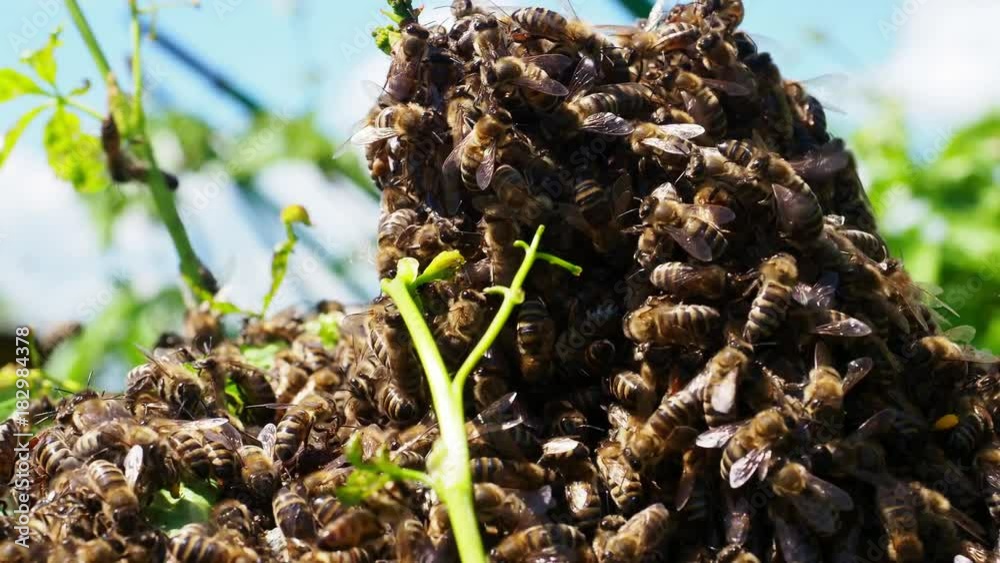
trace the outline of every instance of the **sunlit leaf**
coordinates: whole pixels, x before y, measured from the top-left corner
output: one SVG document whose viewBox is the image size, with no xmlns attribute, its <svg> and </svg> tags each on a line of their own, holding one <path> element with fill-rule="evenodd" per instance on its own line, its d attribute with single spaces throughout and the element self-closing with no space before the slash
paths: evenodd
<svg viewBox="0 0 1000 563">
<path fill-rule="evenodd" d="M 2 166 L 10 154 L 25 129 L 47 106 L 41 106 L 33 109 L 21 116 L 5 134 L 2 147 L 0 147 L 0 166 Z"/>
<path fill-rule="evenodd" d="M 344 313 L 335 312 L 319 314 L 315 319 L 310 320 L 303 325 L 305 332 L 318 336 L 325 347 L 332 348 L 336 345 L 340 337 L 340 324 L 344 317 Z"/>
<path fill-rule="evenodd" d="M 104 157 L 100 141 L 96 137 L 86 134 L 81 130 L 79 117 L 62 107 L 58 107 L 45 128 L 44 135 L 44 144 L 50 165 L 57 177 L 70 182 L 78 191 L 90 193 L 102 190 L 108 186 L 110 182 L 105 166 Z"/>
<path fill-rule="evenodd" d="M 57 28 L 50 36 L 45 46 L 22 55 L 22 61 L 31 66 L 39 76 L 46 82 L 54 86 L 55 85 L 57 68 L 54 55 L 55 49 L 61 45 L 59 37 L 62 28 Z"/>
<path fill-rule="evenodd" d="M 143 511 L 153 525 L 165 530 L 168 534 L 179 529 L 188 524 L 208 521 L 212 507 L 217 500 L 218 494 L 216 490 L 208 485 L 180 484 L 180 498 L 174 499 L 166 490 L 161 490 L 156 494 L 152 503 Z"/>
<path fill-rule="evenodd" d="M 300 205 L 291 205 L 282 210 L 281 218 L 286 228 L 286 240 L 276 246 L 272 257 L 271 272 L 271 285 L 263 300 L 260 316 L 265 316 L 272 301 L 279 289 L 286 275 L 290 256 L 293 251 L 298 240 L 293 227 L 296 223 L 311 224 L 305 208 Z"/>
<path fill-rule="evenodd" d="M 413 281 L 413 285 L 418 286 L 436 281 L 450 278 L 456 271 L 464 265 L 465 259 L 458 250 L 448 250 L 440 253 L 433 258 L 431 262 L 419 276 Z"/>
<path fill-rule="evenodd" d="M 241 352 L 244 360 L 249 363 L 261 369 L 268 370 L 273 368 L 276 354 L 282 350 L 287 348 L 288 344 L 282 341 L 277 341 L 261 346 L 246 346 L 241 348 Z"/>
<path fill-rule="evenodd" d="M 23 95 L 34 94 L 44 94 L 44 91 L 31 78 L 12 69 L 3 67 L 0 71 L 0 103 L 5 102 Z"/>
</svg>

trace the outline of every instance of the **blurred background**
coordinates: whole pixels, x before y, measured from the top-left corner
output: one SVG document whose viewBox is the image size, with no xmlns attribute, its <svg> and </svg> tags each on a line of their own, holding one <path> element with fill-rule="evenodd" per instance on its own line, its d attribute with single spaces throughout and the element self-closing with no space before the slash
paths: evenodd
<svg viewBox="0 0 1000 563">
<path fill-rule="evenodd" d="M 302 0 L 203 0 L 196 9 L 189 2 L 162 0 L 149 22 L 156 36 L 144 43 L 144 68 L 154 147 L 162 168 L 179 174 L 178 206 L 196 249 L 225 288 L 226 300 L 252 308 L 268 289 L 271 249 L 285 237 L 278 211 L 290 202 L 306 205 L 314 222 L 292 257 L 287 279 L 270 310 L 331 298 L 350 304 L 365 302 L 378 292 L 372 261 L 378 202 L 361 155 L 332 156 L 373 101 L 361 81 L 383 81 L 390 59 L 375 47 L 369 31 L 386 23 L 383 0 L 338 1 Z M 747 0 L 744 27 L 775 57 L 786 78 L 804 80 L 816 95 L 844 112 L 830 114 L 833 133 L 846 139 L 856 153 L 886 238 L 917 280 L 942 287 L 941 298 L 961 314 L 955 322 L 977 328 L 976 346 L 1000 350 L 1000 237 L 1000 112 L 1000 77 L 992 57 L 1000 48 L 993 22 L 1000 19 L 1000 3 L 990 0 L 926 0 L 811 2 Z M 43 145 L 44 118 L 26 127 L 16 147 L 0 150 L 0 251 L 5 273 L 0 279 L 0 329 L 6 334 L 27 323 L 45 333 L 64 321 L 81 321 L 87 330 L 57 352 L 47 368 L 58 379 L 113 372 L 142 360 L 138 346 L 150 346 L 160 331 L 180 325 L 184 305 L 173 248 L 143 186 L 110 184 L 82 192 L 52 174 Z M 21 0 L 5 4 L 0 27 L 0 67 L 19 67 L 22 53 L 43 46 L 52 33 L 63 27 L 56 56 L 59 88 L 67 92 L 98 73 L 61 0 Z M 128 3 L 82 0 L 82 6 L 120 81 L 129 81 Z M 630 23 L 643 8 L 644 0 L 573 0 L 580 18 L 603 24 Z M 0 130 L 7 131 L 33 106 L 30 99 L 21 98 L 0 104 Z M 107 105 L 104 86 L 95 83 L 81 100 L 103 112 Z M 448 8 L 428 1 L 422 22 L 443 21 Z M 98 135 L 100 123 L 83 121 L 84 132 Z M 560 10 L 561 2 L 531 2 Z M 121 387 L 115 379 L 97 385 Z"/>
</svg>

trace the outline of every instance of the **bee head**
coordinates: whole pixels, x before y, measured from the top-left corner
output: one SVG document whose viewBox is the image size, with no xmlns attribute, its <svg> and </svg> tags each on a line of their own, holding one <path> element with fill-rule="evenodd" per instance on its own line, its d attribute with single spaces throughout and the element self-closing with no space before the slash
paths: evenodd
<svg viewBox="0 0 1000 563">
<path fill-rule="evenodd" d="M 722 35 L 715 31 L 706 33 L 701 36 L 696 43 L 696 49 L 701 53 L 709 52 L 718 47 L 722 40 Z"/>
<path fill-rule="evenodd" d="M 484 17 L 478 18 L 473 25 L 474 32 L 483 32 L 491 29 L 495 29 L 499 27 L 499 23 L 495 16 L 491 15 Z"/>
</svg>

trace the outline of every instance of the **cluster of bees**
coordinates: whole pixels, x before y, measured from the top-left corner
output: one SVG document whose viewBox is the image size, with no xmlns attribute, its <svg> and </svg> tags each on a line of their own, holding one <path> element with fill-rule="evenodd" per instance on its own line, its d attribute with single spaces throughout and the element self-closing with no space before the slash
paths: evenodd
<svg viewBox="0 0 1000 563">
<path fill-rule="evenodd" d="M 1000 511 L 1000 445 L 993 423 L 1000 411 L 998 361 L 958 341 L 965 328 L 944 333 L 933 292 L 915 285 L 881 240 L 851 153 L 827 132 L 823 105 L 799 83 L 787 79 L 739 26 L 745 14 L 740 0 L 697 0 L 657 11 L 632 27 L 597 27 L 543 8 L 506 9 L 457 0 L 450 28 L 403 21 L 377 105 L 351 140 L 365 147 L 373 178 L 383 193 L 376 264 L 381 277 L 392 277 L 400 257 L 415 257 L 424 267 L 443 250 L 459 250 L 467 263 L 454 277 L 419 288 L 422 307 L 446 363 L 455 369 L 474 346 L 500 304 L 485 288 L 510 284 L 523 254 L 513 243 L 546 224 L 542 250 L 583 266 L 582 277 L 540 262 L 525 281 L 526 300 L 470 377 L 465 399 L 476 511 L 493 561 L 677 561 L 681 562 L 952 561 L 994 562 Z M 358 436 L 365 457 L 386 454 L 399 466 L 421 469 L 438 434 L 422 369 L 398 310 L 384 297 L 344 317 L 335 348 L 305 329 L 315 315 L 337 313 L 340 305 L 322 302 L 315 312 L 249 321 L 235 340 L 221 339 L 219 319 L 206 310 L 191 311 L 184 335 L 164 335 L 149 362 L 130 371 L 121 396 L 87 392 L 62 400 L 34 441 L 30 551 L 13 546 L 11 520 L 0 520 L 0 560 L 52 559 L 208 562 L 287 560 L 330 562 L 456 560 L 457 555 L 445 508 L 421 483 L 390 482 L 355 506 L 344 506 L 336 494 L 355 470 L 342 453 L 348 438 Z M 147 506 L 156 496 L 191 482 L 210 482 L 221 494 L 210 519 L 167 534 L 149 522 Z M 283 348 L 266 370 L 250 364 L 240 350 L 277 343 Z"/>
</svg>

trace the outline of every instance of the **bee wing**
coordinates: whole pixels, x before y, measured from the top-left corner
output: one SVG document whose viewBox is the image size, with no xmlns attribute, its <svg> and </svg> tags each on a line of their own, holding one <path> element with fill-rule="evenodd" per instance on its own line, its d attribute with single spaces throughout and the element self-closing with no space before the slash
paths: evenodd
<svg viewBox="0 0 1000 563">
<path fill-rule="evenodd" d="M 850 88 L 851 79 L 849 75 L 842 73 L 828 73 L 804 80 L 799 82 L 807 91 L 812 96 L 817 99 L 826 110 L 844 114 L 844 110 L 826 102 L 829 99 L 844 99 L 849 94 L 845 91 Z"/>
<path fill-rule="evenodd" d="M 589 57 L 582 57 L 576 67 L 572 76 L 568 87 L 570 98 L 574 98 L 592 88 L 598 77 L 595 63 L 593 59 Z"/>
<path fill-rule="evenodd" d="M 712 389 L 711 405 L 714 410 L 720 413 L 730 413 L 735 404 L 737 389 L 737 380 L 739 372 L 736 368 L 725 374 L 721 382 Z"/>
<path fill-rule="evenodd" d="M 823 324 L 818 326 L 813 329 L 813 333 L 833 336 L 850 337 L 864 337 L 871 334 L 872 330 L 868 325 L 861 321 L 852 317 L 841 320 Z"/>
<path fill-rule="evenodd" d="M 675 509 L 679 511 L 684 509 L 692 495 L 697 481 L 698 472 L 698 468 L 685 464 L 680 478 L 678 483 L 678 487 L 675 496 Z"/>
<path fill-rule="evenodd" d="M 565 86 L 557 81 L 547 77 L 532 78 L 525 76 L 521 76 L 511 81 L 511 83 L 517 86 L 537 91 L 546 94 L 554 96 L 565 96 L 570 92 Z"/>
<path fill-rule="evenodd" d="M 831 517 L 831 506 L 821 499 L 804 493 L 791 496 L 790 500 L 799 515 L 811 529 L 815 530 L 819 534 L 825 536 L 833 535 L 836 531 L 839 521 Z"/>
<path fill-rule="evenodd" d="M 229 423 L 228 418 L 210 418 L 188 422 L 183 425 L 184 428 L 189 428 L 197 430 L 210 430 L 220 428 Z"/>
<path fill-rule="evenodd" d="M 496 155 L 497 151 L 494 143 L 492 143 L 485 148 L 483 155 L 483 159 L 476 173 L 477 185 L 481 191 L 488 189 L 492 181 L 496 167 Z"/>
<path fill-rule="evenodd" d="M 684 139 L 693 139 L 705 134 L 705 129 L 703 126 L 696 124 L 668 124 L 658 126 L 658 129 L 667 134 Z"/>
<path fill-rule="evenodd" d="M 809 537 L 808 533 L 803 527 L 789 523 L 781 514 L 773 513 L 772 518 L 774 523 L 776 539 L 784 559 L 787 563 L 808 563 L 823 560 L 814 541 Z"/>
<path fill-rule="evenodd" d="M 914 286 L 923 293 L 925 300 L 931 307 L 944 309 L 956 317 L 960 317 L 959 313 L 938 297 L 944 292 L 943 288 L 927 282 L 914 282 Z"/>
<path fill-rule="evenodd" d="M 590 115 L 584 119 L 580 129 L 595 133 L 616 136 L 625 136 L 631 134 L 634 130 L 634 126 L 624 119 L 610 112 L 601 112 Z"/>
<path fill-rule="evenodd" d="M 848 392 L 869 374 L 875 365 L 871 357 L 863 357 L 854 360 L 849 363 L 843 381 L 843 389 L 845 394 Z"/>
<path fill-rule="evenodd" d="M 702 81 L 705 85 L 717 90 L 721 91 L 731 96 L 738 97 L 750 96 L 751 90 L 747 87 L 741 84 L 729 81 L 706 78 L 702 78 Z"/>
<path fill-rule="evenodd" d="M 567 56 L 560 54 L 543 54 L 524 57 L 524 61 L 541 69 L 551 76 L 560 76 L 567 68 L 573 64 L 573 59 Z"/>
<path fill-rule="evenodd" d="M 263 449 L 269 459 L 273 459 L 273 454 L 276 441 L 276 427 L 273 423 L 269 423 L 262 428 L 257 437 L 262 449 Z"/>
<path fill-rule="evenodd" d="M 382 128 L 369 125 L 351 136 L 350 141 L 351 144 L 363 146 L 394 137 L 398 136 L 399 133 L 393 128 Z"/>
<path fill-rule="evenodd" d="M 946 514 L 946 517 L 972 536 L 979 541 L 983 541 L 983 536 L 987 533 L 978 522 L 962 511 L 952 507 L 950 511 Z"/>
<path fill-rule="evenodd" d="M 726 533 L 726 541 L 731 544 L 743 545 L 748 539 L 751 527 L 751 509 L 747 497 L 742 495 L 737 495 L 731 490 L 723 490 L 722 492 L 726 505 L 726 511 L 724 517 Z"/>
<path fill-rule="evenodd" d="M 793 299 L 798 303 L 804 306 L 824 309 L 828 308 L 832 305 L 836 290 L 834 286 L 817 283 L 814 285 L 799 283 L 793 288 L 792 295 Z"/>
<path fill-rule="evenodd" d="M 831 142 L 799 159 L 788 162 L 795 172 L 810 182 L 828 179 L 845 168 L 850 164 L 850 159 L 842 144 Z"/>
<path fill-rule="evenodd" d="M 976 330 L 974 327 L 967 325 L 961 325 L 950 328 L 942 334 L 944 336 L 957 343 L 969 343 L 976 337 Z"/>
<path fill-rule="evenodd" d="M 809 474 L 807 477 L 807 487 L 816 493 L 817 497 L 825 503 L 829 503 L 835 508 L 840 511 L 848 511 L 853 510 L 854 506 L 853 500 L 847 492 L 835 485 L 813 475 Z"/>
<path fill-rule="evenodd" d="M 729 441 L 745 423 L 736 423 L 721 426 L 711 429 L 699 435 L 696 440 L 696 445 L 702 448 L 710 449 L 723 448 Z"/>
<path fill-rule="evenodd" d="M 663 230 L 685 250 L 693 257 L 699 260 L 707 262 L 712 261 L 713 256 L 711 247 L 703 237 L 697 235 L 693 236 L 682 229 L 670 226 L 663 226 Z"/>
<path fill-rule="evenodd" d="M 689 213 L 706 222 L 713 226 L 716 226 L 728 223 L 734 220 L 736 216 L 732 210 L 726 207 L 717 205 L 705 204 L 707 205 L 690 205 L 686 208 Z"/>
<path fill-rule="evenodd" d="M 641 141 L 642 144 L 648 146 L 666 153 L 686 156 L 690 153 L 682 146 L 679 146 L 664 139 L 653 137 L 648 137 Z"/>
<path fill-rule="evenodd" d="M 124 474 L 130 487 L 134 489 L 138 480 L 142 468 L 143 456 L 143 450 L 141 445 L 136 444 L 130 448 L 124 460 Z"/>
<path fill-rule="evenodd" d="M 474 134 L 471 130 L 459 143 L 454 146 L 452 150 L 446 158 L 442 165 L 442 169 L 446 174 L 450 171 L 456 171 L 460 162 L 460 157 L 464 146 L 472 140 L 474 136 Z"/>
<path fill-rule="evenodd" d="M 780 220 L 783 225 L 793 225 L 798 217 L 808 216 L 810 208 L 816 205 L 815 199 L 805 192 L 797 192 L 777 183 L 772 183 L 772 187 L 775 197 L 776 206 Z"/>
<path fill-rule="evenodd" d="M 771 452 L 770 448 L 759 448 L 751 451 L 746 455 L 735 462 L 730 469 L 729 478 L 729 484 L 731 489 L 737 489 L 741 487 L 753 477 L 757 472 L 771 457 Z"/>
</svg>

